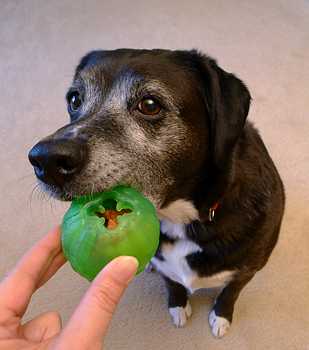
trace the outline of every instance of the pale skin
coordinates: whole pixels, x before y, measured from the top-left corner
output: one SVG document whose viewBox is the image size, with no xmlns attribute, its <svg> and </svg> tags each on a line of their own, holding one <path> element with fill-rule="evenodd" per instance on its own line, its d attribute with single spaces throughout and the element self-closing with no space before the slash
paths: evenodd
<svg viewBox="0 0 309 350">
<path fill-rule="evenodd" d="M 74 312 L 66 326 L 62 328 L 61 319 L 59 313 L 54 311 L 44 313 L 26 323 L 22 323 L 22 318 L 26 311 L 31 299 L 32 295 L 56 273 L 66 261 L 61 250 L 60 237 L 60 229 L 56 228 L 39 241 L 18 263 L 11 273 L 0 283 L 0 350 L 47 349 L 59 350 L 66 349 L 84 350 L 88 349 L 97 350 L 102 349 L 105 335 L 116 307 L 129 282 L 133 279 L 137 269 L 137 259 L 130 257 L 119 257 L 106 266 L 95 279 Z"/>
</svg>

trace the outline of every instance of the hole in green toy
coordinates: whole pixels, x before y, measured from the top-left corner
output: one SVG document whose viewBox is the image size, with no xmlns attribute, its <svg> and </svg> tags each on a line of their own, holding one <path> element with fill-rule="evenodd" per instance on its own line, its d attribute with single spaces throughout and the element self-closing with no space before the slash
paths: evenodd
<svg viewBox="0 0 309 350">
<path fill-rule="evenodd" d="M 112 199 L 107 199 L 102 202 L 102 206 L 107 210 L 107 209 L 116 210 L 117 202 L 116 200 Z"/>
<path fill-rule="evenodd" d="M 124 215 L 129 213 L 133 211 L 129 209 L 122 209 L 121 211 L 117 211 L 116 209 L 117 205 L 116 201 L 112 199 L 106 199 L 102 204 L 102 205 L 105 209 L 105 211 L 103 212 L 97 212 L 96 215 L 105 219 L 104 226 L 108 228 L 109 229 L 115 229 L 118 225 L 117 217 L 121 215 Z"/>
</svg>

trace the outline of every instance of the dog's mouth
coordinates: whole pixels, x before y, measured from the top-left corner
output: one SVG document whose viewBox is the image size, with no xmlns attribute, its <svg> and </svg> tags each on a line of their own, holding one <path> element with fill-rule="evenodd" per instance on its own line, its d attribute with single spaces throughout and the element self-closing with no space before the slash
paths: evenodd
<svg viewBox="0 0 309 350">
<path fill-rule="evenodd" d="M 111 183 L 100 184 L 90 183 L 82 185 L 76 186 L 76 188 L 66 185 L 61 188 L 57 186 L 50 184 L 44 182 L 38 179 L 39 186 L 42 191 L 48 194 L 52 198 L 62 201 L 72 201 L 79 197 L 86 196 L 90 196 L 107 191 L 118 185 L 129 186 L 134 187 L 141 192 L 143 192 L 143 190 L 140 186 L 135 183 L 131 181 L 114 181 Z"/>
<path fill-rule="evenodd" d="M 107 186 L 100 186 L 100 187 L 90 184 L 83 186 L 82 190 L 78 191 L 69 190 L 65 188 L 61 189 L 57 187 L 50 184 L 45 183 L 40 180 L 38 180 L 40 188 L 43 192 L 48 194 L 50 197 L 61 201 L 70 202 L 79 197 L 89 195 L 94 195 L 98 193 L 105 192 L 118 185 L 131 186 L 141 192 L 154 206 L 156 210 L 160 210 L 163 202 L 156 194 L 150 193 L 144 190 L 138 185 L 134 183 L 121 181 L 111 185 Z M 125 214 L 126 213 L 116 213 L 110 212 L 111 216 L 111 221 L 110 225 L 113 225 L 117 216 Z"/>
<path fill-rule="evenodd" d="M 73 201 L 75 198 L 87 195 L 94 195 L 98 193 L 103 192 L 107 190 L 107 188 L 98 188 L 95 186 L 91 184 L 85 186 L 84 185 L 82 190 L 78 191 L 67 189 L 66 188 L 60 189 L 60 188 L 53 185 L 44 183 L 40 180 L 38 180 L 39 184 L 40 187 L 43 192 L 46 193 L 52 198 L 62 201 Z"/>
<path fill-rule="evenodd" d="M 61 190 L 55 186 L 48 184 L 45 183 L 38 179 L 38 182 L 40 190 L 45 193 L 50 197 L 58 200 L 65 201 L 72 201 L 76 196 L 77 195 L 71 192 L 68 192 Z"/>
</svg>

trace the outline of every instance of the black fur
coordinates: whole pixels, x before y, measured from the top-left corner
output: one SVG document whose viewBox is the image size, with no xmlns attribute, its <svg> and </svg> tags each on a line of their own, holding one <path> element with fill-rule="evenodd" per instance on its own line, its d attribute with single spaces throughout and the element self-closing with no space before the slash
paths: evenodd
<svg viewBox="0 0 309 350">
<path fill-rule="evenodd" d="M 187 227 L 186 232 L 187 238 L 193 241 L 202 247 L 203 251 L 188 255 L 187 261 L 192 270 L 196 271 L 200 277 L 209 276 L 224 270 L 238 270 L 236 277 L 222 292 L 218 297 L 214 309 L 217 315 L 225 318 L 231 321 L 235 302 L 242 288 L 248 283 L 255 273 L 265 265 L 278 239 L 284 207 L 285 198 L 283 185 L 276 169 L 257 131 L 250 122 L 245 122 L 249 110 L 250 100 L 250 95 L 248 90 L 242 82 L 232 74 L 228 74 L 218 67 L 215 61 L 194 53 L 191 66 L 197 68 L 205 98 L 205 107 L 209 120 L 209 142 L 210 156 L 204 164 L 200 179 L 196 181 L 195 190 L 186 198 L 192 201 L 198 209 L 201 220 L 191 222 Z M 220 204 L 213 223 L 208 220 L 209 207 L 216 202 Z M 167 282 L 170 295 L 175 296 L 180 287 Z M 182 291 L 181 303 L 179 307 L 184 304 Z"/>
<path fill-rule="evenodd" d="M 136 187 L 155 200 L 158 209 L 164 208 L 174 201 L 180 199 L 191 201 L 198 210 L 199 219 L 186 225 L 186 237 L 200 246 L 202 251 L 188 255 L 186 259 L 190 267 L 200 276 L 208 276 L 224 270 L 237 270 L 233 280 L 223 289 L 214 307 L 215 313 L 231 321 L 235 302 L 241 290 L 257 271 L 265 265 L 277 241 L 284 209 L 285 196 L 281 179 L 257 131 L 250 122 L 246 121 L 251 99 L 249 91 L 245 84 L 234 75 L 226 72 L 217 65 L 216 61 L 196 51 L 142 50 L 120 49 L 112 51 L 94 51 L 83 57 L 76 70 L 72 92 L 78 90 L 85 98 L 87 90 L 92 104 L 88 110 L 71 113 L 71 123 L 44 140 L 44 162 L 48 163 L 48 170 L 37 156 L 42 153 L 42 142 L 36 146 L 30 157 L 38 176 L 45 184 L 46 188 L 59 198 L 67 199 L 93 191 L 102 191 L 119 182 L 125 183 Z M 131 76 L 135 79 L 131 89 L 142 86 L 145 81 L 161 81 L 173 97 L 156 117 L 147 118 L 136 111 L 137 97 L 130 91 L 126 92 L 131 97 L 122 106 L 106 104 L 106 96 L 113 92 L 114 82 Z M 59 154 L 49 154 L 53 144 L 69 138 L 80 139 L 90 156 L 75 169 L 71 164 L 73 159 L 63 161 L 63 155 L 70 156 L 63 146 L 61 167 L 63 181 L 59 184 L 59 178 L 54 173 L 59 171 Z M 169 307 L 185 306 L 187 301 L 186 289 L 175 281 L 165 278 L 169 291 Z M 141 131 L 147 142 L 146 146 L 135 143 L 126 136 L 126 130 L 132 125 Z M 53 168 L 52 157 L 58 165 L 53 174 L 54 182 L 50 184 L 44 172 Z M 219 205 L 213 222 L 209 222 L 209 208 L 218 201 Z M 175 243 L 175 239 L 162 234 L 160 245 Z M 164 259 L 159 249 L 156 256 L 160 259 Z M 113 163 L 114 152 L 119 159 Z M 157 151 L 158 147 L 162 149 L 161 155 Z"/>
<path fill-rule="evenodd" d="M 168 296 L 168 306 L 169 308 L 180 307 L 186 307 L 187 303 L 188 296 L 187 295 L 187 291 L 185 287 L 178 283 L 168 278 L 164 277 L 165 282 L 168 290 L 169 291 Z"/>
</svg>

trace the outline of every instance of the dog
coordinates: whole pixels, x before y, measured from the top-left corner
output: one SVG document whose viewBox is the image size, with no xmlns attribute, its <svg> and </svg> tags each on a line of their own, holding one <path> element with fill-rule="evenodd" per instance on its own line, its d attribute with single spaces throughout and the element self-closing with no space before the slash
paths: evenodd
<svg viewBox="0 0 309 350">
<path fill-rule="evenodd" d="M 274 164 L 258 132 L 251 122 L 247 121 L 251 98 L 247 86 L 234 75 L 221 69 L 215 60 L 196 50 L 149 50 L 120 49 L 109 51 L 93 51 L 84 56 L 77 66 L 72 84 L 66 96 L 70 123 L 37 143 L 28 154 L 41 187 L 59 200 L 71 200 L 76 196 L 103 191 L 117 184 L 133 186 L 143 193 L 155 205 L 160 221 L 161 232 L 159 248 L 151 263 L 163 277 L 167 287 L 169 312 L 175 325 L 179 327 L 184 326 L 191 313 L 189 295 L 201 288 L 217 288 L 219 293 L 209 314 L 209 325 L 214 336 L 222 337 L 230 327 L 235 303 L 242 289 L 266 263 L 278 239 L 285 203 L 284 187 Z"/>
</svg>

